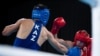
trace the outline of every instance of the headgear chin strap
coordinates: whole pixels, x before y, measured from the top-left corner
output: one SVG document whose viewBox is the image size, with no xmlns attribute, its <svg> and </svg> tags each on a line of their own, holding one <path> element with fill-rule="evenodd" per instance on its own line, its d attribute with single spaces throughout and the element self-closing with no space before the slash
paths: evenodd
<svg viewBox="0 0 100 56">
<path fill-rule="evenodd" d="M 48 8 L 43 6 L 44 5 L 37 5 L 39 6 L 35 6 L 32 11 L 32 19 L 38 19 L 42 22 L 44 26 L 47 24 L 50 14 L 50 12 Z"/>
</svg>

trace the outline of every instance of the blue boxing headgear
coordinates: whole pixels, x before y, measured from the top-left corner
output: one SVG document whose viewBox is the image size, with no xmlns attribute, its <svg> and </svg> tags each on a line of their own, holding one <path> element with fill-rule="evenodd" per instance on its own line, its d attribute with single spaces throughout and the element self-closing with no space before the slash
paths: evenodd
<svg viewBox="0 0 100 56">
<path fill-rule="evenodd" d="M 32 11 L 32 19 L 38 19 L 42 22 L 44 26 L 47 24 L 50 14 L 50 12 L 48 8 L 47 7 L 43 7 L 43 5 L 39 5 L 35 7 L 34 7 Z"/>
</svg>

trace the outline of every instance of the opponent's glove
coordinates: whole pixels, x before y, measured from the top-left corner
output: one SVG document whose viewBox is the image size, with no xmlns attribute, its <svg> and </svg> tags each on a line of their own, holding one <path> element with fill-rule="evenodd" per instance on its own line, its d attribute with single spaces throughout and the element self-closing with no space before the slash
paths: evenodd
<svg viewBox="0 0 100 56">
<path fill-rule="evenodd" d="M 53 22 L 52 28 L 51 31 L 53 34 L 57 34 L 60 29 L 60 28 L 64 27 L 66 23 L 63 17 L 59 17 L 55 18 L 55 20 Z"/>
</svg>

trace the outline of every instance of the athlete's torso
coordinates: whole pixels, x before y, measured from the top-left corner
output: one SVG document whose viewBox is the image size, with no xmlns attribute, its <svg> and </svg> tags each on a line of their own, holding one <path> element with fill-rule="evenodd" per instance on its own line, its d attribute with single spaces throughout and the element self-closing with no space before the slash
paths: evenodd
<svg viewBox="0 0 100 56">
<path fill-rule="evenodd" d="M 31 19 L 30 21 L 29 19 L 29 22 L 27 19 L 27 21 L 23 23 L 22 24 L 19 29 L 19 31 L 17 35 L 17 38 L 15 40 L 14 46 L 25 47 L 25 48 L 34 49 L 38 50 L 40 47 L 44 42 L 46 38 L 44 37 L 46 36 L 45 29 L 43 32 L 43 27 L 41 23 L 37 21 L 36 20 L 34 24 Z M 28 22 L 30 23 L 25 23 Z M 30 29 L 31 29 L 31 30 L 30 31 Z"/>
</svg>

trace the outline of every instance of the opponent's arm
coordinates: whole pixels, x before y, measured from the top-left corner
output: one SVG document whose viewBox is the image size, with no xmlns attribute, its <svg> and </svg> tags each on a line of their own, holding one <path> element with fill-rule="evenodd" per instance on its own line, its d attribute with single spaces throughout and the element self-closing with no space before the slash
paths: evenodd
<svg viewBox="0 0 100 56">
<path fill-rule="evenodd" d="M 46 32 L 48 33 L 47 37 L 48 35 L 48 40 L 51 45 L 59 52 L 64 54 L 67 53 L 68 49 L 63 45 L 58 42 L 54 37 L 51 32 Z"/>
<path fill-rule="evenodd" d="M 65 26 L 66 22 L 63 17 L 58 17 L 54 19 L 53 24 L 51 30 L 51 32 L 54 36 L 57 41 L 61 43 L 64 43 L 64 40 L 63 39 L 59 39 L 57 35 L 60 29 Z"/>
<path fill-rule="evenodd" d="M 55 38 L 59 43 L 60 43 L 66 46 L 66 48 L 70 48 L 73 47 L 73 42 L 69 40 L 65 40 L 60 38 L 59 39 L 56 33 Z"/>
<path fill-rule="evenodd" d="M 72 41 L 66 40 L 64 40 L 60 38 L 59 39 L 57 35 L 59 31 L 59 30 L 65 26 L 66 24 L 66 22 L 63 17 L 59 17 L 55 18 L 55 20 L 53 22 L 52 29 L 51 27 L 51 32 L 54 36 L 56 40 L 60 43 L 64 45 L 68 48 L 72 47 L 73 45 Z"/>
<path fill-rule="evenodd" d="M 2 35 L 5 36 L 9 36 L 11 33 L 16 32 L 19 27 L 21 23 L 24 19 L 24 18 L 20 19 L 15 23 L 10 25 L 5 26 L 5 27 L 2 32 Z"/>
</svg>

